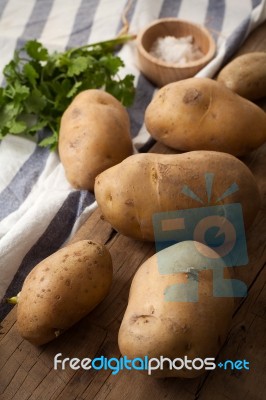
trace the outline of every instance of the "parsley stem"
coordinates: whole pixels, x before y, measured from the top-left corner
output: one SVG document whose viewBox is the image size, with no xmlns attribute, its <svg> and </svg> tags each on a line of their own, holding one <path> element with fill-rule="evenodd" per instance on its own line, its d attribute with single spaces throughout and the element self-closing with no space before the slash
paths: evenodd
<svg viewBox="0 0 266 400">
<path fill-rule="evenodd" d="M 129 41 L 136 39 L 136 35 L 134 34 L 126 34 L 116 37 L 115 39 L 105 40 L 107 41 L 96 42 L 91 44 L 87 44 L 79 47 L 77 48 L 72 48 L 66 51 L 65 54 L 69 54 L 68 55 L 80 50 L 85 49 L 92 47 L 100 46 L 104 46 L 112 48 L 112 49 L 118 45 L 123 44 Z"/>
</svg>

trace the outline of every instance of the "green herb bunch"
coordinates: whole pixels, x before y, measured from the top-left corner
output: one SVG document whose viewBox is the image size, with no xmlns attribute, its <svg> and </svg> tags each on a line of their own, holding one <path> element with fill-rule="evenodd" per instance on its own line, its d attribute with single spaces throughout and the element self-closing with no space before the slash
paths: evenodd
<svg viewBox="0 0 266 400">
<path fill-rule="evenodd" d="M 115 39 L 71 49 L 61 53 L 57 52 L 50 54 L 46 48 L 39 42 L 35 40 L 30 40 L 20 49 L 15 51 L 13 59 L 5 67 L 3 72 L 5 80 L 5 86 L 0 89 L 0 140 L 8 133 L 19 135 L 34 135 L 43 128 L 49 128 L 51 135 L 42 140 L 38 145 L 43 146 L 49 146 L 52 151 L 57 148 L 61 116 L 76 95 L 83 90 L 94 88 L 101 88 L 112 94 L 125 106 L 131 105 L 134 98 L 134 75 L 126 75 L 123 79 L 119 79 L 118 70 L 125 65 L 122 60 L 113 53 L 116 46 L 134 38 L 128 34 Z"/>
</svg>

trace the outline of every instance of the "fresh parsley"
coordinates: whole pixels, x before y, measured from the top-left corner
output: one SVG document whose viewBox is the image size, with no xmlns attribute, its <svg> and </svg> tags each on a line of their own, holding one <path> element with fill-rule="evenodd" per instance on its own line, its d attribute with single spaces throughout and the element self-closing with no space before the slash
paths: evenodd
<svg viewBox="0 0 266 400">
<path fill-rule="evenodd" d="M 40 142 L 39 146 L 48 146 L 53 150 L 57 148 L 61 116 L 76 95 L 83 90 L 94 88 L 101 88 L 112 94 L 125 106 L 131 105 L 134 98 L 134 76 L 130 74 L 121 79 L 118 74 L 120 68 L 124 66 L 123 61 L 113 53 L 116 46 L 134 38 L 133 36 L 125 35 L 109 41 L 73 48 L 61 53 L 57 52 L 50 54 L 38 40 L 30 40 L 20 49 L 15 51 L 13 59 L 5 67 L 3 73 L 5 80 L 5 86 L 0 88 L 0 140 L 8 133 L 16 135 L 34 135 L 43 128 L 48 128 L 51 134 Z"/>
</svg>

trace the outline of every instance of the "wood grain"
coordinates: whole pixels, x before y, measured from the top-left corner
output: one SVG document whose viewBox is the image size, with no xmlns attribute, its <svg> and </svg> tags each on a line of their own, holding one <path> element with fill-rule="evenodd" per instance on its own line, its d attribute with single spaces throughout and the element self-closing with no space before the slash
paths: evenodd
<svg viewBox="0 0 266 400">
<path fill-rule="evenodd" d="M 74 371 L 69 368 L 59 371 L 53 370 L 53 361 L 55 354 L 60 353 L 65 357 L 93 358 L 98 356 L 119 357 L 119 351 L 117 343 L 117 334 L 127 302 L 130 283 L 137 268 L 150 256 L 154 253 L 154 245 L 133 240 L 116 233 L 107 222 L 103 220 L 98 209 L 91 215 L 71 242 L 85 238 L 89 238 L 106 244 L 111 252 L 114 264 L 114 279 L 112 289 L 107 298 L 87 317 L 55 341 L 45 346 L 37 348 L 22 340 L 16 329 L 16 306 L 2 323 L 0 339 L 0 400 L 69 400 L 78 399 L 113 400 L 164 399 L 173 400 L 264 400 L 264 372 L 266 368 L 266 347 L 265 343 L 266 313 L 265 301 L 266 295 L 265 277 L 266 247 L 266 144 L 243 160 L 250 168 L 254 174 L 260 189 L 262 200 L 261 210 L 247 236 L 249 256 L 249 266 L 235 268 L 235 276 L 245 281 L 249 288 L 249 296 L 237 302 L 231 330 L 227 341 L 218 355 L 218 360 L 222 362 L 227 359 L 247 359 L 250 363 L 250 371 L 226 371 L 219 369 L 194 380 L 168 379 L 156 380 L 134 371 L 124 371 L 115 376 L 109 371 L 88 371 L 80 370 Z M 249 51 L 266 50 L 266 22 L 248 38 L 238 54 Z M 157 143 L 151 151 L 161 153 L 171 153 L 171 150 Z"/>
</svg>

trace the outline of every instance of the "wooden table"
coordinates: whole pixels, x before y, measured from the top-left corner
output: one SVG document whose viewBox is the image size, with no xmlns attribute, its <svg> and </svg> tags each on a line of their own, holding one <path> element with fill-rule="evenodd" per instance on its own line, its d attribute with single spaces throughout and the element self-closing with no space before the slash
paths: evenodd
<svg viewBox="0 0 266 400">
<path fill-rule="evenodd" d="M 99 210 L 94 212 L 73 240 L 86 237 L 106 244 L 111 252 L 114 264 L 114 282 L 109 296 L 87 317 L 55 341 L 45 346 L 38 348 L 21 339 L 16 329 L 16 306 L 2 323 L 0 339 L 0 400 L 71 400 L 75 399 L 116 400 L 160 399 L 191 400 L 261 400 L 266 398 L 264 386 L 264 377 L 266 369 L 266 348 L 265 344 L 266 320 L 266 309 L 265 305 L 266 293 L 265 279 L 266 245 L 266 144 L 243 161 L 250 167 L 256 178 L 262 197 L 262 208 L 247 236 L 249 256 L 250 261 L 248 266 L 235 268 L 236 276 L 245 281 L 249 288 L 248 296 L 237 303 L 230 332 L 227 339 L 218 356 L 218 360 L 233 359 L 247 359 L 250 363 L 250 371 L 225 371 L 219 368 L 194 380 L 169 379 L 155 380 L 136 371 L 123 371 L 113 376 L 110 371 L 88 371 L 80 370 L 74 371 L 69 368 L 55 371 L 53 367 L 53 359 L 56 353 L 62 353 L 64 357 L 92 358 L 97 356 L 120 357 L 117 341 L 117 333 L 126 307 L 131 279 L 142 262 L 154 253 L 154 245 L 133 240 L 118 234 L 101 217 Z M 266 50 L 266 22 L 248 38 L 238 53 L 260 50 Z M 151 151 L 159 153 L 170 153 L 169 149 L 157 143 Z M 266 110 L 265 103 L 260 105 Z"/>
</svg>

